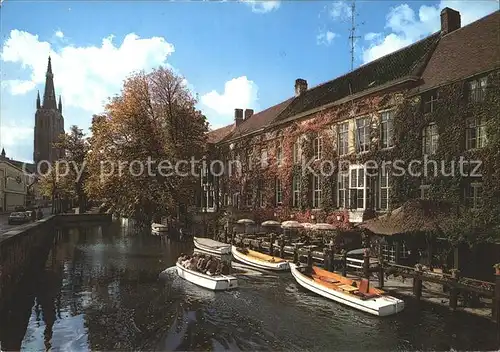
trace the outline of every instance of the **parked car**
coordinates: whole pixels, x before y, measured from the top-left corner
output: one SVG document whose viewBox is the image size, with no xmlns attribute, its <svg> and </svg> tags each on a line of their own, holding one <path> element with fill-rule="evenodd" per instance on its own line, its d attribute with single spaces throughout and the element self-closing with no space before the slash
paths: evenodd
<svg viewBox="0 0 500 352">
<path fill-rule="evenodd" d="M 10 214 L 8 218 L 8 223 L 9 225 L 16 224 L 22 224 L 26 223 L 30 221 L 30 219 L 27 215 L 26 212 L 14 212 Z"/>
<path fill-rule="evenodd" d="M 28 210 L 26 207 L 22 206 L 16 206 L 14 209 L 15 212 L 24 212 Z"/>
<path fill-rule="evenodd" d="M 35 221 L 36 219 L 36 211 L 34 210 L 30 210 L 25 212 L 30 221 Z"/>
</svg>

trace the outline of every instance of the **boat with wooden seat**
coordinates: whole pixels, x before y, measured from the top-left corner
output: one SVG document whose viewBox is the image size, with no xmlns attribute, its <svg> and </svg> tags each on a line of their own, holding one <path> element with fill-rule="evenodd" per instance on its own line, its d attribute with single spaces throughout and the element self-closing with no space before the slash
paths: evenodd
<svg viewBox="0 0 500 352">
<path fill-rule="evenodd" d="M 217 241 L 207 238 L 198 237 L 194 237 L 193 242 L 196 248 L 209 253 L 220 255 L 225 254 L 231 254 L 231 246 L 232 245 Z"/>
<path fill-rule="evenodd" d="M 213 276 L 193 270 L 191 270 L 185 267 L 180 263 L 176 263 L 176 265 L 178 276 L 192 283 L 205 288 L 216 291 L 220 291 L 234 289 L 238 287 L 238 281 L 236 277 L 232 276 L 222 275 L 213 275 Z"/>
<path fill-rule="evenodd" d="M 234 258 L 239 261 L 243 263 L 257 268 L 276 271 L 285 271 L 289 270 L 289 264 L 287 260 L 262 253 L 248 249 L 237 248 L 236 246 L 232 246 L 231 250 Z"/>
<path fill-rule="evenodd" d="M 152 233 L 157 234 L 166 234 L 168 231 L 168 226 L 163 224 L 156 223 L 152 223 L 151 227 Z"/>
<path fill-rule="evenodd" d="M 388 295 L 384 291 L 370 286 L 368 279 L 353 280 L 338 274 L 330 272 L 315 266 L 309 268 L 305 265 L 298 265 L 290 263 L 291 272 L 297 283 L 303 287 L 324 297 L 368 313 L 379 316 L 386 316 L 396 314 L 404 309 L 404 301 Z"/>
</svg>

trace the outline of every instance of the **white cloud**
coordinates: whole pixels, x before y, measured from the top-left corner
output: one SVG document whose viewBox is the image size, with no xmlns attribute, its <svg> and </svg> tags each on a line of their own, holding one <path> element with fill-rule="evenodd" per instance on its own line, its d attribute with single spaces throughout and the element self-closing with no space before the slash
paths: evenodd
<svg viewBox="0 0 500 352">
<path fill-rule="evenodd" d="M 25 162 L 30 162 L 32 157 L 31 155 L 33 139 L 33 128 L 29 128 L 20 124 L 9 122 L 9 125 L 3 120 L 0 127 L 0 151 L 3 147 L 8 158 Z"/>
<path fill-rule="evenodd" d="M 55 36 L 59 38 L 64 38 L 64 33 L 61 31 L 59 30 L 55 32 Z"/>
<path fill-rule="evenodd" d="M 461 25 L 464 26 L 497 10 L 499 4 L 498 0 L 488 1 L 476 1 L 472 2 L 448 0 L 442 0 L 438 5 L 434 6 L 421 5 L 417 14 L 408 4 L 402 4 L 392 8 L 386 17 L 386 27 L 391 33 L 368 33 L 364 38 L 369 42 L 369 46 L 363 50 L 363 62 L 369 62 L 402 48 L 430 34 L 440 30 L 440 13 L 443 8 L 448 7 L 460 12 L 461 16 Z"/>
<path fill-rule="evenodd" d="M 240 1 L 244 2 L 252 8 L 252 12 L 257 13 L 267 13 L 276 10 L 280 7 L 280 1 L 263 0 L 242 0 Z"/>
<path fill-rule="evenodd" d="M 62 95 L 65 106 L 74 106 L 96 113 L 100 112 L 106 99 L 119 92 L 123 81 L 131 72 L 144 69 L 149 70 L 160 65 L 168 65 L 166 60 L 174 51 L 174 46 L 161 37 L 154 37 L 141 39 L 134 33 L 127 34 L 120 45 L 115 45 L 112 35 L 103 39 L 100 46 L 75 46 L 69 45 L 57 50 L 48 42 L 40 41 L 38 36 L 24 31 L 12 30 L 3 47 L 2 61 L 17 63 L 30 72 L 31 76 L 29 81 L 21 81 L 11 80 L 7 83 L 12 94 L 26 93 L 36 85 L 44 82 L 48 55 L 51 54 L 56 93 Z"/>
<path fill-rule="evenodd" d="M 249 108 L 256 108 L 257 100 L 258 87 L 254 82 L 249 80 L 245 75 L 226 82 L 224 88 L 224 92 L 221 94 L 214 90 L 201 96 L 200 102 L 217 113 L 223 116 L 233 116 L 235 107 L 244 109 Z"/>
<path fill-rule="evenodd" d="M 10 91 L 12 95 L 22 95 L 34 89 L 36 85 L 35 84 L 34 82 L 27 80 L 20 80 L 14 79 L 16 80 L 11 80 L 3 81 L 2 84 L 2 88 L 8 88 Z"/>
<path fill-rule="evenodd" d="M 332 4 L 331 4 L 329 9 L 329 13 L 332 18 L 336 20 L 341 19 L 339 20 L 344 20 L 351 17 L 352 13 L 352 10 L 350 6 L 344 1 L 337 1 Z"/>
<path fill-rule="evenodd" d="M 330 45 L 334 38 L 338 36 L 336 33 L 330 31 L 326 31 L 326 32 L 319 33 L 316 38 L 318 46 L 319 45 Z"/>
</svg>

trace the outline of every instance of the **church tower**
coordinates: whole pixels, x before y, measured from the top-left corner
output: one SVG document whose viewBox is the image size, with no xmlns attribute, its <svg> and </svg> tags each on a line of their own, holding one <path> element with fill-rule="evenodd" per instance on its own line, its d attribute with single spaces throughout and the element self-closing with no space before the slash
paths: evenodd
<svg viewBox="0 0 500 352">
<path fill-rule="evenodd" d="M 62 113 L 62 104 L 60 95 L 58 104 L 56 98 L 51 61 L 49 55 L 47 69 L 45 86 L 43 100 L 41 103 L 39 91 L 37 95 L 34 134 L 34 153 L 33 158 L 36 166 L 43 161 L 47 161 L 52 163 L 64 156 L 62 151 L 58 149 L 53 145 L 59 140 L 60 135 L 64 133 L 64 119 Z"/>
</svg>

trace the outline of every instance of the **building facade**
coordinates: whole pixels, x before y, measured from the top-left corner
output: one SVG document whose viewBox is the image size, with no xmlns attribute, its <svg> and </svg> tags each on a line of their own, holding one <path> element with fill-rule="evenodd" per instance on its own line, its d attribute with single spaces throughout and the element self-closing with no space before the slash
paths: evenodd
<svg viewBox="0 0 500 352">
<path fill-rule="evenodd" d="M 45 86 L 42 103 L 38 92 L 36 103 L 36 107 L 34 133 L 34 150 L 33 159 L 36 165 L 47 166 L 39 162 L 44 161 L 52 163 L 63 156 L 63 152 L 54 146 L 61 134 L 64 134 L 64 119 L 62 113 L 62 103 L 60 95 L 58 103 L 56 99 L 51 60 L 49 56 L 46 77 Z"/>
<path fill-rule="evenodd" d="M 441 14 L 441 30 L 411 45 L 365 65 L 343 76 L 309 89 L 304 79 L 296 79 L 294 97 L 258 113 L 251 110 L 235 109 L 235 123 L 209 133 L 210 153 L 207 160 L 224 160 L 225 172 L 214 172 L 214 168 L 207 168 L 201 181 L 200 204 L 204 210 L 216 212 L 228 206 L 268 218 L 311 220 L 358 223 L 379 213 L 387 212 L 413 197 L 448 199 L 484 215 L 485 219 L 496 211 L 500 214 L 500 179 L 493 166 L 499 163 L 494 150 L 498 150 L 498 89 L 499 75 L 498 46 L 500 15 L 498 11 L 464 27 L 458 12 L 446 7 Z M 482 177 L 474 177 L 471 162 L 480 160 L 483 165 Z M 459 160 L 470 160 L 465 174 L 449 173 L 458 170 Z"/>
</svg>

